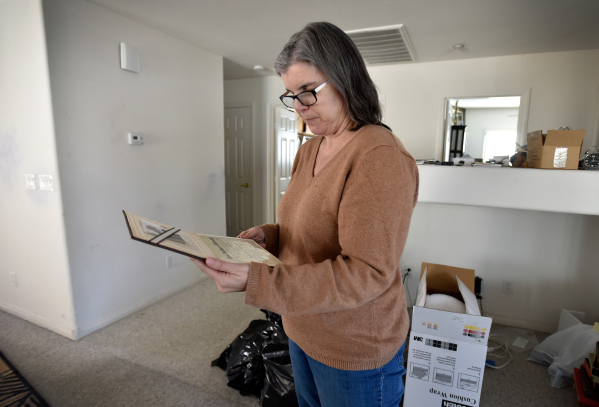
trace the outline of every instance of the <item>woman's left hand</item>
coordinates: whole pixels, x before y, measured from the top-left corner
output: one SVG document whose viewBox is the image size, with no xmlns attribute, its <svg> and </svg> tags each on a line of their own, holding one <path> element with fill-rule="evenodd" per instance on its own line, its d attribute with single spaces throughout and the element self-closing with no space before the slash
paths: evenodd
<svg viewBox="0 0 599 407">
<path fill-rule="evenodd" d="M 197 267 L 215 281 L 219 290 L 224 293 L 231 292 L 238 292 L 246 290 L 250 266 L 250 263 L 231 263 L 213 258 L 209 258 L 204 261 L 192 258 L 190 258 Z"/>
</svg>

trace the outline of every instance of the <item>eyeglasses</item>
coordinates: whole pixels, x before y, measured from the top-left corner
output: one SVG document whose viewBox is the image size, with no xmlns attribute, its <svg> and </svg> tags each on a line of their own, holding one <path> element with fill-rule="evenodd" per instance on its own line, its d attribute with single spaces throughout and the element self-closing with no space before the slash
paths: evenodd
<svg viewBox="0 0 599 407">
<path fill-rule="evenodd" d="M 307 106 L 311 106 L 317 102 L 316 94 L 326 86 L 331 80 L 327 80 L 327 81 L 320 85 L 314 89 L 306 91 L 301 92 L 296 95 L 288 95 L 289 91 L 284 94 L 280 96 L 280 99 L 285 106 L 289 108 L 294 108 L 294 100 L 297 99 L 302 105 Z"/>
</svg>

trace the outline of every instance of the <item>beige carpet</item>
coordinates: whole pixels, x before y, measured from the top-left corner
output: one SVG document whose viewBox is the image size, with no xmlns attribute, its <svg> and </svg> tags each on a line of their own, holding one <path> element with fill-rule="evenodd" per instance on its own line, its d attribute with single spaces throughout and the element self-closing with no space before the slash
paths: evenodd
<svg viewBox="0 0 599 407">
<path fill-rule="evenodd" d="M 0 311 L 0 350 L 50 405 L 55 407 L 128 406 L 160 407 L 165 406 L 259 406 L 257 398 L 241 396 L 237 391 L 226 386 L 225 372 L 209 365 L 235 337 L 244 330 L 252 319 L 263 319 L 263 313 L 256 309 L 243 305 L 243 294 L 221 294 L 208 279 L 184 291 L 74 342 L 9 314 Z M 528 352 L 517 355 L 515 360 L 504 369 L 496 371 L 486 369 L 480 405 L 484 407 L 525 406 L 578 406 L 573 389 L 555 389 L 551 387 L 546 367 L 525 361 Z"/>
<path fill-rule="evenodd" d="M 227 386 L 225 373 L 217 367 L 211 367 L 210 363 L 253 320 L 265 315 L 257 309 L 243 305 L 243 294 L 221 295 L 211 281 L 206 280 L 178 294 L 74 342 L 4 312 L 0 312 L 0 349 L 38 392 L 54 407 L 125 406 L 258 406 L 257 398 L 244 397 Z"/>
</svg>

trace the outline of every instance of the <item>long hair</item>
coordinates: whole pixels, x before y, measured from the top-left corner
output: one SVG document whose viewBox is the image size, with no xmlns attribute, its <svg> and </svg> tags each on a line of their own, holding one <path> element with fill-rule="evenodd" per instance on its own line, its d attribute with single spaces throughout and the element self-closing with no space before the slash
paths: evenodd
<svg viewBox="0 0 599 407">
<path fill-rule="evenodd" d="M 291 37 L 277 58 L 274 67 L 278 75 L 285 74 L 292 65 L 299 62 L 310 63 L 325 74 L 345 100 L 347 115 L 357 125 L 350 130 L 356 131 L 367 124 L 380 125 L 390 130 L 390 128 L 382 123 L 382 111 L 378 98 L 377 90 L 367 70 L 363 59 L 355 45 L 348 35 L 335 25 L 327 22 L 315 22 L 307 25 Z"/>
</svg>

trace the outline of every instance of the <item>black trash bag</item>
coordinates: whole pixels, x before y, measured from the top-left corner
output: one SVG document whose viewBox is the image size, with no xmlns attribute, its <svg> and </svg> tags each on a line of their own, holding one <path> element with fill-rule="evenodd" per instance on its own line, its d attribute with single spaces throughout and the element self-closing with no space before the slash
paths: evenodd
<svg viewBox="0 0 599 407">
<path fill-rule="evenodd" d="M 211 362 L 212 367 L 216 366 L 220 367 L 223 371 L 227 370 L 228 363 L 228 359 L 229 359 L 232 347 L 230 343 L 227 347 L 221 354 L 218 358 Z"/>
<path fill-rule="evenodd" d="M 292 407 L 299 406 L 296 393 L 290 356 L 288 341 L 266 345 L 262 353 L 263 360 L 265 371 L 264 385 L 262 389 L 260 402 L 262 407 Z"/>
<path fill-rule="evenodd" d="M 275 324 L 282 328 L 283 327 L 281 314 L 280 316 L 279 314 L 263 309 L 260 310 L 265 313 L 266 319 L 274 324 Z"/>
<path fill-rule="evenodd" d="M 264 365 L 262 355 L 263 348 L 268 344 L 288 342 L 287 337 L 281 325 L 269 320 L 255 320 L 250 322 L 249 326 L 221 353 L 220 357 L 212 362 L 212 366 L 217 366 L 226 371 L 227 379 L 227 385 L 238 390 L 243 395 L 254 395 L 259 398 L 264 382 Z M 265 311 L 268 318 L 276 321 L 277 314 Z"/>
</svg>

